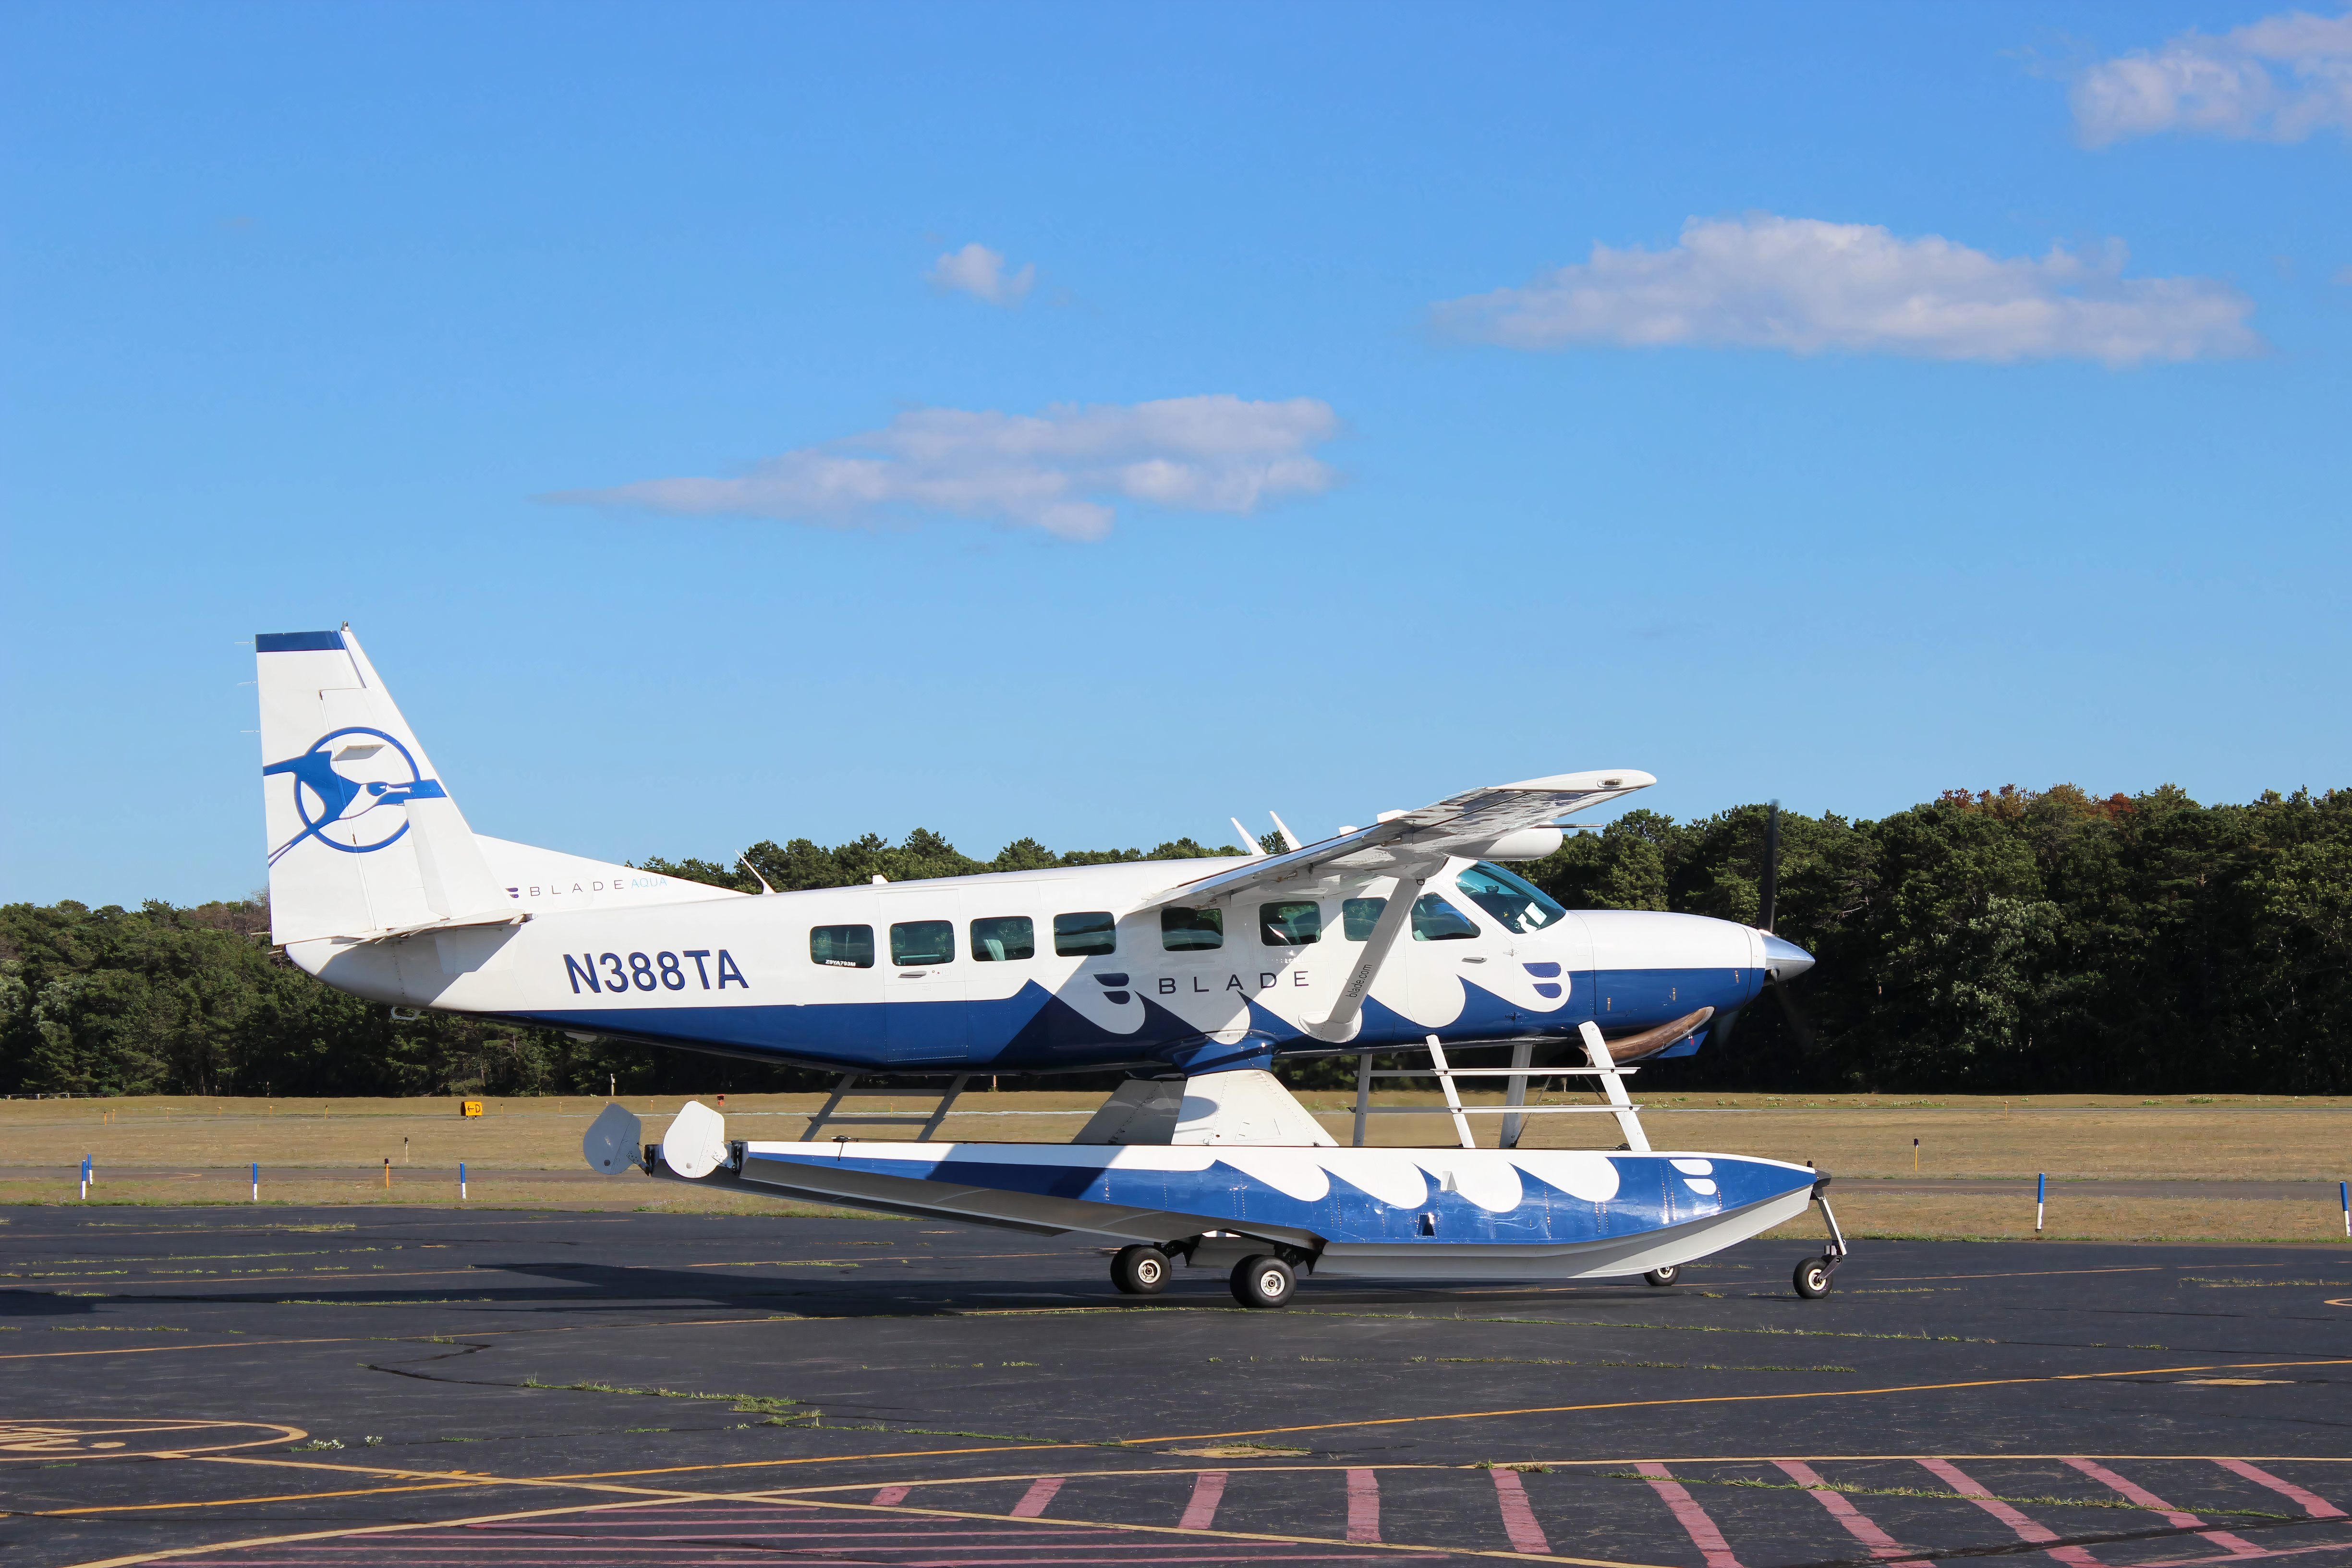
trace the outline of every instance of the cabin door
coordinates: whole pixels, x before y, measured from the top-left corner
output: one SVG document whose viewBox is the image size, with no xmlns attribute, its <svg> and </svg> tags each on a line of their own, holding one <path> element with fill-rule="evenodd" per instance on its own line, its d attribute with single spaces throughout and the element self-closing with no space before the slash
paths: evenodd
<svg viewBox="0 0 2352 1568">
<path fill-rule="evenodd" d="M 885 1058 L 892 1067 L 961 1063 L 969 1053 L 971 966 L 961 900 L 934 888 L 916 888 L 901 893 L 886 886 L 878 889 L 877 964 L 883 974 Z"/>
</svg>

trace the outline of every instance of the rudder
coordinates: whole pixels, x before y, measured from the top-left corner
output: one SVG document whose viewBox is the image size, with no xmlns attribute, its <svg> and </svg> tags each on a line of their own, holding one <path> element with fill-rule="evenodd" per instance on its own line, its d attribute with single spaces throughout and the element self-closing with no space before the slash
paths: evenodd
<svg viewBox="0 0 2352 1568">
<path fill-rule="evenodd" d="M 260 635 L 257 647 L 273 941 L 280 944 L 332 936 L 365 938 L 431 925 L 499 918 L 512 907 L 505 890 L 497 885 L 464 817 L 347 625 L 336 631 Z"/>
</svg>

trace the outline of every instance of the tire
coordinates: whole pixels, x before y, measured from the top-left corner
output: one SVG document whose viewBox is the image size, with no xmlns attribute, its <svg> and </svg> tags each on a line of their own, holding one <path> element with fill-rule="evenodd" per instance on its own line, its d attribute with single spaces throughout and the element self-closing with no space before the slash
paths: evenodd
<svg viewBox="0 0 2352 1568">
<path fill-rule="evenodd" d="M 1826 1296 L 1834 1288 L 1831 1258 L 1824 1257 L 1807 1258 L 1799 1264 L 1794 1271 L 1792 1281 L 1796 1293 L 1802 1299 L 1814 1300 Z"/>
<path fill-rule="evenodd" d="M 1121 1248 L 1113 1258 L 1110 1267 L 1111 1279 L 1119 1292 L 1134 1295 L 1158 1294 L 1166 1288 L 1170 1274 L 1169 1258 L 1158 1247 L 1135 1243 Z"/>
<path fill-rule="evenodd" d="M 1289 1266 L 1277 1258 L 1268 1255 L 1253 1255 L 1237 1263 L 1231 1277 L 1232 1294 L 1244 1307 L 1256 1309 L 1278 1309 L 1287 1305 L 1295 1290 L 1296 1277 Z"/>
<path fill-rule="evenodd" d="M 1643 1275 L 1643 1282 L 1652 1287 L 1671 1287 L 1678 1281 L 1679 1267 L 1667 1267 L 1648 1271 Z"/>
</svg>

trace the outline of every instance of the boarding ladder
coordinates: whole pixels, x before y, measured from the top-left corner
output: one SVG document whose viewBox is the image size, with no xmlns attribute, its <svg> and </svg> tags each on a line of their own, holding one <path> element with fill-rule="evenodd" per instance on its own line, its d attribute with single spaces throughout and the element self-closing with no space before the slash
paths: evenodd
<svg viewBox="0 0 2352 1568">
<path fill-rule="evenodd" d="M 1364 1147 L 1368 1118 L 1376 1115 L 1450 1115 L 1461 1148 L 1476 1148 L 1467 1117 L 1489 1114 L 1504 1116 L 1498 1147 L 1517 1148 L 1527 1116 L 1550 1114 L 1610 1114 L 1615 1117 L 1628 1150 L 1644 1153 L 1652 1149 L 1622 1080 L 1639 1068 L 1616 1063 L 1597 1026 L 1588 1020 L 1579 1030 L 1590 1066 L 1532 1068 L 1533 1041 L 1515 1042 L 1510 1067 L 1457 1068 L 1450 1066 L 1440 1038 L 1433 1033 L 1424 1041 L 1431 1061 L 1430 1068 L 1373 1070 L 1373 1051 L 1359 1057 L 1352 1146 Z M 1524 1100 L 1530 1078 L 1596 1078 L 1606 1102 L 1595 1105 L 1528 1106 Z M 1438 1107 L 1376 1107 L 1370 1104 L 1373 1080 L 1435 1079 L 1446 1102 Z M 1456 1079 L 1500 1077 L 1508 1080 L 1504 1105 L 1492 1107 L 1464 1106 L 1455 1085 Z"/>
</svg>

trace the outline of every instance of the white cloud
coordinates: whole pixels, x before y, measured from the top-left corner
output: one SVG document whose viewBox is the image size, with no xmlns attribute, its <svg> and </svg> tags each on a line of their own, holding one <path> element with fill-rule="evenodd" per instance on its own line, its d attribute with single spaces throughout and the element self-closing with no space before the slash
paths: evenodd
<svg viewBox="0 0 2352 1568">
<path fill-rule="evenodd" d="M 965 291 L 989 303 L 1008 307 L 1017 306 L 1035 282 L 1035 266 L 1029 263 L 1009 276 L 1004 271 L 1005 256 L 974 241 L 956 250 L 941 254 L 927 278 L 937 289 Z"/>
<path fill-rule="evenodd" d="M 2284 142 L 2298 141 L 2323 128 L 2352 129 L 2352 12 L 2332 18 L 2289 11 L 2214 37 L 2191 30 L 2154 51 L 2137 51 L 2091 66 L 2077 78 L 2071 94 L 2079 132 L 2093 146 L 2168 130 Z"/>
<path fill-rule="evenodd" d="M 1757 215 L 1739 219 L 1689 219 L 1672 249 L 1593 247 L 1589 261 L 1539 276 L 1528 286 L 1440 303 L 1437 324 L 1462 336 L 1521 349 L 1557 349 L 1587 342 L 1640 346 L 1697 344 L 1769 348 L 1803 354 L 1836 351 L 1999 362 L 2049 358 L 2090 358 L 2116 366 L 2256 353 L 2263 343 L 2245 323 L 2253 303 L 2223 282 L 2200 278 L 2125 279 L 2119 242 L 2091 260 L 2057 247 L 2042 258 L 1998 258 L 1936 236 L 1901 239 L 1884 227 Z"/>
<path fill-rule="evenodd" d="M 1256 402 L 1218 395 L 1121 405 L 1054 405 L 1036 416 L 927 408 L 901 414 L 884 428 L 783 453 L 740 478 L 676 478 L 551 496 L 555 500 L 690 514 L 733 514 L 851 526 L 877 526 L 923 510 L 1037 528 L 1069 540 L 1097 540 L 1110 531 L 1118 500 L 1142 501 L 1174 510 L 1248 514 L 1268 500 L 1322 492 L 1338 476 L 1308 449 L 1338 434 L 1339 421 L 1328 405 L 1312 398 Z"/>
</svg>

